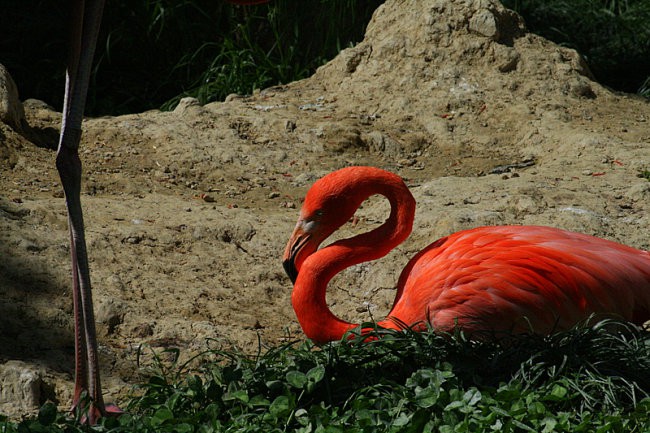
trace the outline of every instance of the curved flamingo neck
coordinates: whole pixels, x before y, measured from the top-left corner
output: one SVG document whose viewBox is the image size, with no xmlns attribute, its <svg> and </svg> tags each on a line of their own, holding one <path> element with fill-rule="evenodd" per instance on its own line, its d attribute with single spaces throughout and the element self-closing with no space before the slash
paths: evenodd
<svg viewBox="0 0 650 433">
<path fill-rule="evenodd" d="M 317 251 L 305 259 L 300 269 L 292 295 L 292 302 L 298 319 L 307 337 L 320 343 L 341 339 L 345 332 L 358 326 L 336 317 L 326 304 L 326 289 L 331 279 L 341 271 L 356 264 L 381 258 L 407 238 L 411 231 L 415 212 L 415 201 L 409 190 L 398 176 L 389 176 L 377 176 L 373 179 L 368 179 L 348 193 L 356 196 L 349 198 L 360 203 L 367 198 L 376 194 L 384 195 L 389 201 L 391 206 L 390 216 L 382 225 L 369 232 L 347 239 L 341 240 Z"/>
</svg>

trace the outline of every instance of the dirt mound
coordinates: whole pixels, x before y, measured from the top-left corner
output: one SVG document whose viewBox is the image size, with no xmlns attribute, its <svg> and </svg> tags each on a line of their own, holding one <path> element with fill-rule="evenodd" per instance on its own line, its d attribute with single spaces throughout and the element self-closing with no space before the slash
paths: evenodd
<svg viewBox="0 0 650 433">
<path fill-rule="evenodd" d="M 290 304 L 290 286 L 279 261 L 307 187 L 322 174 L 350 164 L 376 165 L 405 177 L 419 203 L 412 237 L 384 260 L 351 267 L 335 279 L 327 299 L 335 313 L 354 322 L 384 315 L 392 302 L 397 275 L 410 256 L 436 238 L 457 230 L 486 224 L 543 224 L 571 229 L 616 240 L 639 248 L 649 249 L 650 182 L 637 175 L 650 167 L 650 104 L 637 97 L 615 94 L 592 81 L 579 55 L 526 32 L 520 17 L 493 1 L 390 0 L 377 10 L 363 42 L 344 51 L 309 79 L 204 106 L 185 99 L 174 112 L 152 112 L 86 120 L 82 141 L 84 204 L 100 337 L 103 373 L 109 400 L 119 400 L 139 378 L 138 347 L 144 345 L 154 350 L 176 346 L 185 357 L 208 346 L 209 339 L 255 351 L 259 338 L 265 346 L 302 336 Z M 0 360 L 25 361 L 37 379 L 40 395 L 21 406 L 4 404 L 17 394 L 0 394 L 0 412 L 25 413 L 34 400 L 55 399 L 63 406 L 69 404 L 73 361 L 72 319 L 66 215 L 52 152 L 61 115 L 32 100 L 24 106 L 31 142 L 4 125 L 0 136 Z M 370 229 L 385 220 L 387 204 L 374 198 L 361 208 L 357 223 L 342 230 L 341 236 Z"/>
</svg>

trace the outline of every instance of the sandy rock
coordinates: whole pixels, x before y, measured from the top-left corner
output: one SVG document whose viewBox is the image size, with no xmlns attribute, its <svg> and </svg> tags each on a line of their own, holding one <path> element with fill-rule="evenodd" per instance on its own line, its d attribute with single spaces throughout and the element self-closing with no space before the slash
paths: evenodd
<svg viewBox="0 0 650 433">
<path fill-rule="evenodd" d="M 367 145 L 370 150 L 375 152 L 382 153 L 387 156 L 394 157 L 399 156 L 400 147 L 399 143 L 389 137 L 380 131 L 371 131 L 370 133 L 366 134 L 363 138 Z"/>
<path fill-rule="evenodd" d="M 102 326 L 107 334 L 111 334 L 115 332 L 116 327 L 123 323 L 126 310 L 127 309 L 124 304 L 113 299 L 104 298 L 99 301 L 95 311 L 95 318 L 98 324 Z"/>
<path fill-rule="evenodd" d="M 25 140 L 18 134 L 22 134 L 27 125 L 23 106 L 19 99 L 18 90 L 16 85 L 6 68 L 0 63 L 0 164 L 5 165 L 10 168 L 14 168 L 18 162 L 18 154 L 17 150 Z"/>
<path fill-rule="evenodd" d="M 25 115 L 23 107 L 19 99 L 17 86 L 10 75 L 7 69 L 0 63 L 0 121 L 8 125 L 16 131 L 21 131 L 23 128 L 25 120 Z"/>
<path fill-rule="evenodd" d="M 630 187 L 625 194 L 627 198 L 635 202 L 644 201 L 647 203 L 650 201 L 650 182 L 645 181 L 634 184 Z"/>
<path fill-rule="evenodd" d="M 487 10 L 481 10 L 472 16 L 469 23 L 469 29 L 493 40 L 498 40 L 500 36 L 497 20 L 494 14 Z"/>
<path fill-rule="evenodd" d="M 197 109 L 201 107 L 199 100 L 193 97 L 183 97 L 179 102 L 175 108 L 173 112 L 176 114 L 182 115 L 186 113 L 189 109 Z"/>
<path fill-rule="evenodd" d="M 338 152 L 343 152 L 350 149 L 365 147 L 358 128 L 327 123 L 321 126 L 318 135 L 322 138 L 323 144 L 323 148 L 329 151 Z"/>
<path fill-rule="evenodd" d="M 42 370 L 30 364 L 21 361 L 13 360 L 0 365 L 0 413 L 5 414 L 28 413 L 38 409 L 41 403 L 41 388 L 43 383 L 42 378 L 43 374 Z"/>
</svg>

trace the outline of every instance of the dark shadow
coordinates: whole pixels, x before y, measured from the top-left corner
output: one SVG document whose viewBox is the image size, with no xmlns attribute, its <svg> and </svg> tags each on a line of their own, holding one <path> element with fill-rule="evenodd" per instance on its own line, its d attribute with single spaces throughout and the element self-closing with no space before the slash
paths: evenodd
<svg viewBox="0 0 650 433">
<path fill-rule="evenodd" d="M 526 33 L 525 25 L 520 15 L 510 10 L 506 9 L 500 14 L 496 16 L 499 34 L 498 35 L 497 42 L 510 47 L 514 47 L 514 40 L 525 35 Z"/>
<path fill-rule="evenodd" d="M 14 245 L 9 243 L 7 236 L 0 235 L 0 363 L 9 360 L 35 361 L 54 371 L 72 373 L 74 365 L 74 343 L 71 299 L 67 304 L 60 298 L 71 291 L 61 287 L 61 279 L 52 274 L 44 258 L 39 255 L 40 246 L 27 244 Z M 0 197 L 0 224 L 5 219 L 23 219 L 27 212 Z"/>
<path fill-rule="evenodd" d="M 25 124 L 23 136 L 32 143 L 39 147 L 51 150 L 57 150 L 60 132 L 59 128 L 49 127 L 33 127 Z"/>
</svg>

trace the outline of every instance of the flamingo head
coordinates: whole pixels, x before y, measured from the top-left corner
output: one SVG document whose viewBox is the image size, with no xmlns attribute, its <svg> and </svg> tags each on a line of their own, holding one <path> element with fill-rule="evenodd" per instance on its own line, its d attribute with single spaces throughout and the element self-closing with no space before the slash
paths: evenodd
<svg viewBox="0 0 650 433">
<path fill-rule="evenodd" d="M 312 254 L 318 247 L 324 238 L 319 235 L 320 221 L 317 220 L 320 214 L 316 214 L 314 218 L 300 218 L 286 246 L 283 256 L 283 266 L 292 283 L 295 283 L 298 275 L 298 271 L 305 258 Z M 321 240 L 316 239 L 321 238 Z"/>
<path fill-rule="evenodd" d="M 340 227 L 350 220 L 361 203 L 367 196 L 351 177 L 353 166 L 329 174 L 315 182 L 306 195 L 298 221 L 284 251 L 283 258 L 283 266 L 291 281 L 295 283 L 301 266 L 305 259 L 317 250 L 321 243 Z M 359 167 L 355 167 L 358 171 Z"/>
</svg>

